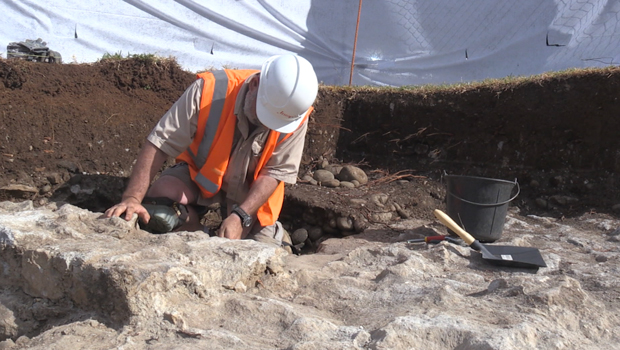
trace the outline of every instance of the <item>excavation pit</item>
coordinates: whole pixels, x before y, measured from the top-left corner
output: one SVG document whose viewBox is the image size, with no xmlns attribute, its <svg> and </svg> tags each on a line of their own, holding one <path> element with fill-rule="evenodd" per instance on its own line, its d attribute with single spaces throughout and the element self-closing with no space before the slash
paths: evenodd
<svg viewBox="0 0 620 350">
<path fill-rule="evenodd" d="M 90 65 L 48 65 L 0 59 L 0 103 L 3 107 L 0 132 L 0 198 L 6 227 L 17 229 L 15 218 L 26 213 L 46 220 L 23 220 L 29 226 L 15 246 L 8 244 L 9 231 L 2 231 L 4 274 L 0 298 L 6 339 L 32 349 L 65 348 L 79 344 L 99 344 L 104 348 L 159 345 L 167 349 L 185 346 L 225 348 L 286 348 L 314 340 L 322 348 L 358 344 L 378 348 L 442 348 L 444 338 L 463 348 L 479 343 L 490 348 L 504 340 L 532 341 L 532 347 L 553 347 L 565 342 L 580 348 L 609 348 L 618 343 L 618 235 L 620 203 L 619 119 L 620 69 L 614 67 L 442 87 L 402 89 L 322 86 L 310 121 L 298 184 L 287 187 L 282 220 L 292 234 L 304 228 L 308 234 L 299 257 L 252 242 L 209 238 L 196 231 L 154 236 L 132 228 L 122 219 L 99 219 L 101 212 L 118 201 L 144 139 L 155 123 L 196 77 L 168 61 L 148 63 L 140 60 L 103 61 Z M 536 273 L 492 269 L 467 248 L 447 243 L 410 245 L 407 239 L 445 231 L 432 216 L 433 209 L 445 209 L 444 173 L 518 180 L 522 190 L 510 206 L 502 241 L 539 248 L 549 266 Z M 368 177 L 368 184 L 351 187 L 316 185 L 306 178 L 332 166 L 357 165 Z M 31 282 L 32 275 L 47 276 L 53 283 Z M 10 204 L 29 205 L 33 208 L 7 209 Z M 78 252 L 88 258 L 80 265 Z"/>
</svg>

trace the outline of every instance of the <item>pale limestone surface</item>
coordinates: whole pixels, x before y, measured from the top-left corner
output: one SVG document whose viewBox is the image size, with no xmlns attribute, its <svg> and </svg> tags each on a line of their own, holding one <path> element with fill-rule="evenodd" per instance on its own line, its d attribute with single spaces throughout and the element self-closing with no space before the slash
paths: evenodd
<svg viewBox="0 0 620 350">
<path fill-rule="evenodd" d="M 253 241 L 231 241 L 192 231 L 155 236 L 135 228 L 135 222 L 112 219 L 69 205 L 34 208 L 30 202 L 16 203 L 4 202 L 0 204 L 0 287 L 0 337 L 0 348 L 49 349 L 480 349 L 615 349 L 620 343 L 620 248 L 616 233 L 620 221 L 601 216 L 587 216 L 569 223 L 541 217 L 523 217 L 511 211 L 506 223 L 501 244 L 538 247 L 549 267 L 536 271 L 492 266 L 469 247 L 442 242 L 436 245 L 406 243 L 407 239 L 446 231 L 439 223 L 405 219 L 388 227 L 380 225 L 357 235 L 325 241 L 316 254 L 300 256 L 288 255 L 284 250 Z"/>
</svg>

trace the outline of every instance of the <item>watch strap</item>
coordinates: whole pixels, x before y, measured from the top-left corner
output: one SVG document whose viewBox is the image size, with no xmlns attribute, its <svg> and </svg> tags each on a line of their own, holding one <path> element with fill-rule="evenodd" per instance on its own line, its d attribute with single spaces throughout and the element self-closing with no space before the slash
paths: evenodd
<svg viewBox="0 0 620 350">
<path fill-rule="evenodd" d="M 232 213 L 233 213 L 240 217 L 242 225 L 242 226 L 246 227 L 250 227 L 252 219 L 250 215 L 237 205 L 236 204 L 232 206 L 231 214 Z"/>
</svg>

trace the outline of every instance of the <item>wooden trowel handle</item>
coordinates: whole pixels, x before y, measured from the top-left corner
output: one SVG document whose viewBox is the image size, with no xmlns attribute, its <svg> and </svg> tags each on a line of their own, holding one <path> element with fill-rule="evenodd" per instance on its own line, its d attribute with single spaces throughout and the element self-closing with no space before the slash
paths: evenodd
<svg viewBox="0 0 620 350">
<path fill-rule="evenodd" d="M 476 239 L 464 230 L 445 213 L 439 209 L 435 209 L 433 213 L 437 218 L 440 221 L 447 227 L 460 236 L 467 245 L 472 245 Z"/>
</svg>

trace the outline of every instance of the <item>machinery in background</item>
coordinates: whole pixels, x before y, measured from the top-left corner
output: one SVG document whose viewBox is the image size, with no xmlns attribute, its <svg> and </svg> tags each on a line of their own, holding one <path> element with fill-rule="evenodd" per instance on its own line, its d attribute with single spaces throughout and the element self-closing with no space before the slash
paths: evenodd
<svg viewBox="0 0 620 350">
<path fill-rule="evenodd" d="M 58 63 L 62 63 L 62 58 L 59 52 L 51 50 L 47 47 L 47 43 L 40 38 L 35 40 L 26 39 L 25 41 L 17 42 L 12 42 L 7 45 L 7 58 L 13 58 L 36 62 Z"/>
</svg>

